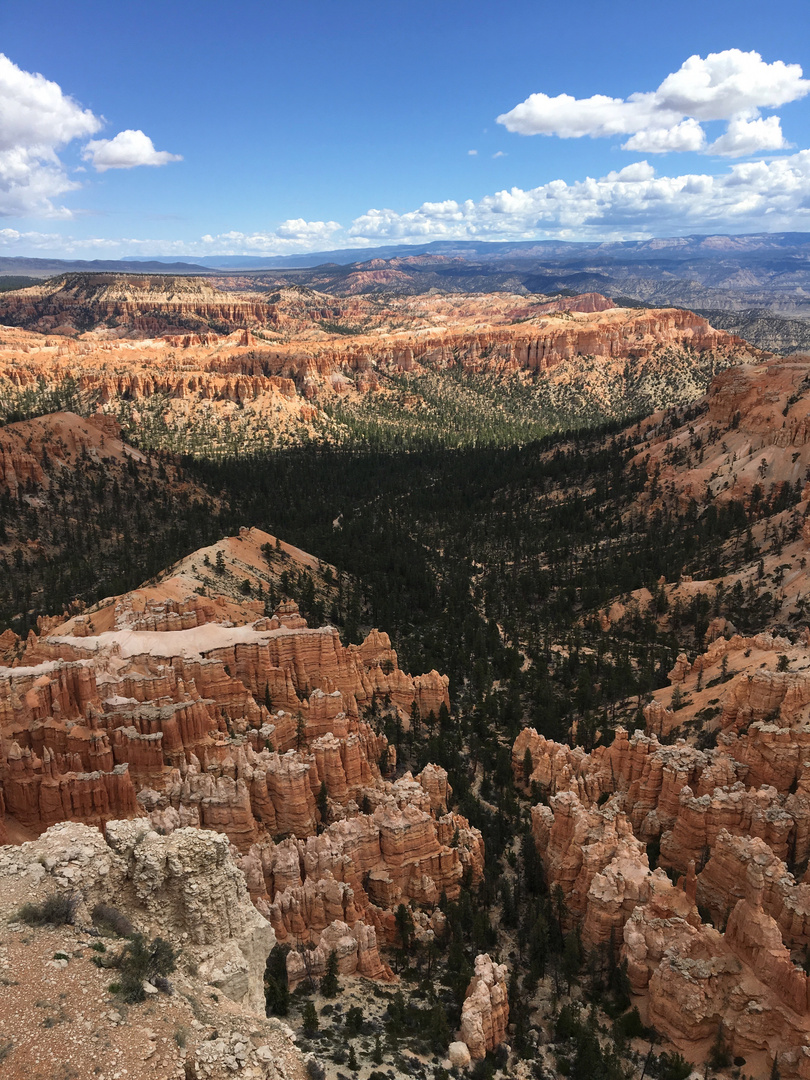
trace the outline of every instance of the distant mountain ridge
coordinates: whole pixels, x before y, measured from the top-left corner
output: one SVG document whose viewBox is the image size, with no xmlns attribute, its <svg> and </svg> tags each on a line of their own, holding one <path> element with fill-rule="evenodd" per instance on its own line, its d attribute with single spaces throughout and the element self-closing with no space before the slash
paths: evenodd
<svg viewBox="0 0 810 1080">
<path fill-rule="evenodd" d="M 395 245 L 284 256 L 191 256 L 180 262 L 161 257 L 93 261 L 0 257 L 0 274 L 48 277 L 68 273 L 151 274 L 204 277 L 223 290 L 264 294 L 292 285 L 335 296 L 510 293 L 567 295 L 600 292 L 623 306 L 674 307 L 723 313 L 722 325 L 765 348 L 787 353 L 805 350 L 810 342 L 810 233 L 764 233 L 741 236 L 702 235 L 607 243 L 544 241 L 437 241 L 416 245 Z"/>
<path fill-rule="evenodd" d="M 37 277 L 48 277 L 71 272 L 91 273 L 96 272 L 132 272 L 137 273 L 152 272 L 163 273 L 198 274 L 201 268 L 196 262 L 163 260 L 159 258 L 138 260 L 137 265 L 128 260 L 65 260 L 54 258 L 39 258 L 23 256 L 0 256 L 0 275 L 13 274 Z"/>
<path fill-rule="evenodd" d="M 195 264 L 213 268 L 226 269 L 313 267 L 331 263 L 341 265 L 378 259 L 402 258 L 419 255 L 437 255 L 487 262 L 513 258 L 548 259 L 593 256 L 633 256 L 654 261 L 671 254 L 710 259 L 722 253 L 766 253 L 801 247 L 810 258 L 810 233 L 765 233 L 736 236 L 721 234 L 693 234 L 689 236 L 632 241 L 583 242 L 548 240 L 506 241 L 479 241 L 445 240 L 416 244 L 383 245 L 378 247 L 338 249 L 301 254 L 273 256 L 214 255 L 188 258 Z M 167 257 L 124 257 L 124 263 L 147 261 L 169 262 Z"/>
<path fill-rule="evenodd" d="M 205 269 L 310 268 L 327 264 L 344 265 L 378 259 L 402 258 L 419 255 L 440 255 L 490 263 L 512 258 L 533 259 L 566 259 L 586 256 L 603 258 L 630 257 L 653 262 L 670 255 L 713 260 L 723 253 L 754 256 L 794 249 L 810 260 L 810 233 L 786 232 L 738 235 L 712 234 L 630 241 L 585 242 L 546 240 L 511 241 L 478 241 L 446 240 L 415 244 L 382 245 L 377 247 L 339 249 L 278 256 L 233 255 L 185 256 L 180 260 L 166 256 L 127 256 L 117 260 L 69 260 L 23 256 L 0 256 L 0 272 L 59 273 L 74 271 L 103 271 L 126 272 L 136 263 L 136 271 L 196 272 Z"/>
</svg>

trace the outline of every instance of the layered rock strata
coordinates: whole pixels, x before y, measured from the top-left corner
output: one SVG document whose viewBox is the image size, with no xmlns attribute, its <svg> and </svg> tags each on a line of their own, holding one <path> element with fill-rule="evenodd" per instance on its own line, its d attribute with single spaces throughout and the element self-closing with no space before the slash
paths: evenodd
<svg viewBox="0 0 810 1080">
<path fill-rule="evenodd" d="M 805 1077 L 810 1055 L 810 1002 L 806 975 L 794 965 L 810 944 L 810 887 L 791 873 L 785 861 L 800 873 L 807 861 L 810 799 L 810 766 L 804 766 L 799 780 L 774 786 L 763 781 L 768 775 L 750 766 L 760 731 L 753 720 L 749 728 L 719 736 L 717 749 L 701 751 L 681 740 L 666 746 L 654 735 L 617 733 L 612 745 L 587 753 L 545 739 L 532 729 L 521 731 L 512 751 L 516 781 L 541 792 L 547 801 L 532 808 L 532 830 L 551 888 L 561 887 L 568 929 L 579 926 L 584 944 L 596 948 L 623 941 L 633 991 L 648 996 L 650 1022 L 682 1048 L 716 1033 L 719 1023 L 736 1053 L 743 1055 L 761 1051 L 777 1056 L 782 1076 Z M 741 700 L 756 710 L 771 707 L 775 698 L 795 704 L 792 726 L 782 726 L 787 761 L 802 761 L 803 727 L 794 723 L 803 708 L 802 675 L 760 680 L 761 692 L 753 678 L 729 683 L 722 721 L 732 728 Z M 675 888 L 660 868 L 651 872 L 647 851 L 651 850 L 680 882 Z"/>
<path fill-rule="evenodd" d="M 394 781 L 396 749 L 363 718 L 365 711 L 398 714 L 406 726 L 414 702 L 424 716 L 448 704 L 447 679 L 435 672 L 415 677 L 401 671 L 387 635 L 375 630 L 358 646 L 344 647 L 333 627 L 309 628 L 295 604 L 285 601 L 270 618 L 255 611 L 255 603 L 179 592 L 189 565 L 199 565 L 199 553 L 178 566 L 161 584 L 104 602 L 89 613 L 41 622 L 40 634 L 14 646 L 14 665 L 0 668 L 0 808 L 15 837 L 33 836 L 64 820 L 106 828 L 109 845 L 129 858 L 132 836 L 158 837 L 171 849 L 196 828 L 211 842 L 228 845 L 245 877 L 250 897 L 282 942 L 292 945 L 288 960 L 291 985 L 320 975 L 333 948 L 343 973 L 391 979 L 379 948 L 396 943 L 395 909 L 403 903 L 412 909 L 417 937 L 429 934 L 440 897 L 457 898 L 463 880 L 474 886 L 482 879 L 484 851 L 480 833 L 449 809 L 452 796 L 445 771 L 429 764 L 417 778 L 408 773 Z M 278 550 L 271 537 L 246 531 L 226 543 L 226 557 L 243 573 Z M 155 859 L 174 860 L 181 880 L 180 854 L 155 854 Z M 155 841 L 150 839 L 136 849 L 142 863 Z M 133 819 L 129 832 L 119 822 Z"/>
<path fill-rule="evenodd" d="M 626 310 L 595 294 L 552 301 L 507 294 L 412 297 L 339 297 L 300 289 L 280 289 L 271 303 L 260 294 L 218 290 L 209 282 L 191 279 L 157 280 L 73 275 L 68 279 L 2 295 L 2 320 L 29 330 L 6 328 L 0 332 L 0 382 L 7 381 L 12 392 L 71 381 L 103 411 L 137 424 L 143 410 L 158 402 L 163 422 L 180 435 L 205 414 L 209 438 L 227 444 L 228 428 L 235 426 L 263 439 L 271 428 L 275 438 L 295 442 L 303 429 L 321 437 L 333 427 L 320 405 L 341 396 L 359 400 L 368 393 L 386 392 L 386 376 L 462 369 L 467 372 L 552 379 L 564 393 L 586 357 L 600 361 L 593 378 L 608 380 L 595 396 L 608 393 L 612 374 L 621 379 L 627 363 L 638 366 L 640 378 L 656 402 L 662 396 L 660 371 L 668 349 L 685 356 L 684 378 L 699 394 L 705 385 L 707 356 L 711 370 L 759 354 L 739 338 L 711 327 L 702 316 L 678 309 Z"/>
</svg>

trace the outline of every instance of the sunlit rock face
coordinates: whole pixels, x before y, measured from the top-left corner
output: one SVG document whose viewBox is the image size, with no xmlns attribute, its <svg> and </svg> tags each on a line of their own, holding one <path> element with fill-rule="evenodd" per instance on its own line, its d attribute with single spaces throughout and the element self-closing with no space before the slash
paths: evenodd
<svg viewBox="0 0 810 1080">
<path fill-rule="evenodd" d="M 452 795 L 444 770 L 432 765 L 392 782 L 396 750 L 362 715 L 371 707 L 399 714 L 406 729 L 414 703 L 424 717 L 449 704 L 446 677 L 434 672 L 412 677 L 401 670 L 387 634 L 374 630 L 361 645 L 344 647 L 334 627 L 310 628 L 293 602 L 282 603 L 271 617 L 257 612 L 254 601 L 187 591 L 206 565 L 237 566 L 240 575 L 260 572 L 276 539 L 256 530 L 246 530 L 178 563 L 158 584 L 100 603 L 92 613 L 41 622 L 39 633 L 13 645 L 14 666 L 0 667 L 0 791 L 4 840 L 31 837 L 64 820 L 98 827 L 132 818 L 140 831 L 174 842 L 201 828 L 210 847 L 218 833 L 244 876 L 248 893 L 282 942 L 312 945 L 315 966 L 337 948 L 343 971 L 390 979 L 378 947 L 396 940 L 394 910 L 403 903 L 414 909 L 418 936 L 430 931 L 428 914 L 443 896 L 457 898 L 463 877 L 474 886 L 483 876 L 484 849 L 480 833 L 448 809 Z M 300 980 L 295 950 L 290 955 L 290 983 Z M 317 561 L 290 548 L 302 566 Z"/>
</svg>

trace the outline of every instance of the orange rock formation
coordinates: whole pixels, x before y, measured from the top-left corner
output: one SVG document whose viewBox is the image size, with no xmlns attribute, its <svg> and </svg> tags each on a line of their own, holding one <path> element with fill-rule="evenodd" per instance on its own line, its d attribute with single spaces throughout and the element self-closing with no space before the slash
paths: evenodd
<svg viewBox="0 0 810 1080">
<path fill-rule="evenodd" d="M 473 978 L 468 987 L 462 1009 L 459 1039 L 466 1044 L 473 1060 L 482 1060 L 488 1051 L 495 1049 L 506 1039 L 509 1011 L 507 984 L 507 970 L 505 965 L 494 964 L 488 954 L 481 954 L 476 958 Z"/>
<path fill-rule="evenodd" d="M 159 394 L 168 423 L 184 424 L 192 420 L 195 409 L 272 431 L 287 438 L 318 420 L 320 430 L 329 429 L 318 403 L 341 395 L 361 395 L 381 389 L 380 375 L 463 367 L 466 371 L 556 378 L 554 369 L 586 355 L 601 358 L 607 366 L 633 360 L 655 365 L 661 351 L 671 347 L 724 357 L 760 355 L 738 338 L 712 328 L 702 317 L 679 309 L 646 310 L 617 308 L 598 294 L 553 301 L 505 294 L 414 297 L 336 297 L 306 290 L 284 289 L 271 304 L 263 294 L 224 291 L 200 280 L 76 275 L 60 283 L 44 283 L 0 298 L 0 318 L 28 330 L 4 328 L 0 331 L 0 379 L 20 388 L 74 377 L 82 393 L 93 394 L 104 412 L 138 408 Z M 178 325 L 199 323 L 197 333 L 177 333 Z M 74 327 L 89 324 L 95 328 L 80 335 Z M 252 337 L 251 329 L 261 330 L 262 340 Z M 560 376 L 564 383 L 572 377 L 565 369 Z M 352 329 L 350 336 L 334 329 Z"/>
<path fill-rule="evenodd" d="M 385 700 L 406 720 L 415 701 L 424 715 L 448 703 L 447 679 L 436 672 L 413 677 L 400 670 L 388 636 L 374 630 L 361 645 L 344 647 L 333 627 L 309 628 L 294 603 L 283 603 L 270 619 L 234 598 L 182 593 L 203 552 L 182 561 L 160 584 L 100 603 L 95 610 L 66 620 L 44 620 L 24 645 L 13 643 L 13 665 L 0 668 L 0 821 L 34 836 L 61 820 L 95 825 L 141 816 L 164 836 L 191 825 L 225 834 L 236 852 L 255 904 L 273 925 L 280 940 L 310 944 L 304 969 L 300 951 L 290 952 L 290 982 L 316 973 L 333 947 L 338 952 L 342 971 L 389 978 L 377 942 L 394 943 L 394 909 L 401 903 L 414 906 L 417 935 L 430 929 L 417 909 L 435 907 L 442 893 L 456 898 L 465 872 L 474 885 L 482 878 L 484 852 L 480 834 L 447 808 L 452 794 L 444 770 L 434 766 L 392 782 L 379 772 L 383 755 L 395 766 L 395 749 L 362 718 L 367 705 Z M 239 566 L 239 573 L 262 572 L 266 548 L 276 551 L 274 538 L 253 529 L 215 545 Z M 305 566 L 311 556 L 288 549 Z"/>
</svg>

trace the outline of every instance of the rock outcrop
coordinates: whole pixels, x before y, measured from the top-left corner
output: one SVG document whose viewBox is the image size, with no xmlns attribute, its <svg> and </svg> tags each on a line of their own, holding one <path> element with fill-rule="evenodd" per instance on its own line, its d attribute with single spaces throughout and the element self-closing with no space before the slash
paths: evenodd
<svg viewBox="0 0 810 1080">
<path fill-rule="evenodd" d="M 531 728 L 521 732 L 512 751 L 516 781 L 549 800 L 532 808 L 533 835 L 551 887 L 562 889 L 569 929 L 578 924 L 584 944 L 596 948 L 621 939 L 633 992 L 646 995 L 650 1023 L 681 1047 L 716 1035 L 719 1024 L 735 1054 L 776 1054 L 781 1076 L 805 1078 L 810 1057 L 810 1004 L 807 975 L 794 963 L 810 945 L 810 886 L 794 877 L 787 867 L 807 865 L 810 768 L 802 764 L 805 733 L 804 672 L 770 672 L 758 668 L 751 678 L 743 674 L 730 681 L 717 748 L 701 751 L 681 740 L 666 746 L 654 735 L 618 733 L 611 744 L 588 753 L 546 740 Z M 774 730 L 785 767 L 777 786 L 767 783 L 778 766 L 767 772 L 762 740 Z M 680 881 L 676 888 L 661 869 L 650 872 L 645 844 Z M 676 682 L 693 679 L 697 660 L 689 672 L 682 661 L 672 676 Z M 773 643 L 762 640 L 745 646 L 758 659 Z M 742 707 L 747 709 L 743 726 L 736 723 Z M 769 721 L 754 719 L 768 708 Z M 711 647 L 720 655 L 720 639 Z"/>
<path fill-rule="evenodd" d="M 33 899 L 55 891 L 74 895 L 81 903 L 80 917 L 89 925 L 91 911 L 96 904 L 110 905 L 122 911 L 139 930 L 150 935 L 159 934 L 182 946 L 184 954 L 196 963 L 202 978 L 233 1000 L 242 1002 L 264 1016 L 263 976 L 267 955 L 276 940 L 271 926 L 252 905 L 244 881 L 232 857 L 226 837 L 187 827 L 163 837 L 139 820 L 107 822 L 105 831 L 68 821 L 52 826 L 39 839 L 22 845 L 0 847 L 0 878 L 23 878 Z"/>
<path fill-rule="evenodd" d="M 450 810 L 452 795 L 445 770 L 433 765 L 394 780 L 396 751 L 364 717 L 398 717 L 407 726 L 414 702 L 424 717 L 448 704 L 447 679 L 435 672 L 413 677 L 401 670 L 387 634 L 374 630 L 361 645 L 344 647 L 333 627 L 309 628 L 294 602 L 284 602 L 268 617 L 251 600 L 184 592 L 193 568 L 206 560 L 242 576 L 289 557 L 272 536 L 245 529 L 236 537 L 184 559 L 160 584 L 102 602 L 92 613 L 44 622 L 21 649 L 15 640 L 13 665 L 0 669 L 0 820 L 33 836 L 64 820 L 107 829 L 103 865 L 114 868 L 110 852 L 131 864 L 129 906 L 140 907 L 142 919 L 160 929 L 164 908 L 200 946 L 209 944 L 211 919 L 243 918 L 234 892 L 197 890 L 195 874 L 231 875 L 233 852 L 260 921 L 291 949 L 288 960 L 290 984 L 321 973 L 333 948 L 345 973 L 392 979 L 379 948 L 396 943 L 395 909 L 402 903 L 412 909 L 417 938 L 427 935 L 439 898 L 457 899 L 463 878 L 474 887 L 484 876 L 482 835 Z M 266 936 L 251 945 L 239 925 L 228 927 L 227 946 L 199 960 L 201 973 L 232 996 L 256 998 L 256 974 L 239 957 L 258 967 Z M 206 897 L 207 912 L 181 911 L 199 894 Z M 300 551 L 293 556 L 315 572 L 318 562 Z"/>
<path fill-rule="evenodd" d="M 207 441 L 225 446 L 236 428 L 266 447 L 268 431 L 283 442 L 300 441 L 302 431 L 321 437 L 335 427 L 321 406 L 338 396 L 359 401 L 381 389 L 387 375 L 438 373 L 453 370 L 535 379 L 540 374 L 564 397 L 584 370 L 593 407 L 619 410 L 614 386 L 625 378 L 628 363 L 635 369 L 628 385 L 658 407 L 702 393 L 710 373 L 734 359 L 762 355 L 737 337 L 711 327 L 704 318 L 683 309 L 622 309 L 597 294 L 546 301 L 503 293 L 458 296 L 342 297 L 296 288 L 279 288 L 271 303 L 265 293 L 235 291 L 231 280 L 93 274 L 70 275 L 0 297 L 0 316 L 7 327 L 0 336 L 0 380 L 16 390 L 73 379 L 88 400 L 97 400 L 102 411 L 133 422 L 157 400 L 165 428 L 186 437 L 202 417 Z M 661 366 L 670 369 L 677 353 L 680 375 L 664 389 Z M 23 478 L 36 461 L 22 469 L 11 459 L 8 468 Z"/>
<path fill-rule="evenodd" d="M 494 963 L 487 954 L 480 954 L 476 959 L 473 977 L 467 990 L 461 1013 L 460 1041 L 467 1045 L 472 1060 L 482 1060 L 488 1051 L 495 1049 L 505 1041 L 508 1026 L 509 1010 L 506 966 Z"/>
<path fill-rule="evenodd" d="M 781 1076 L 804 1080 L 810 1058 L 810 1017 L 806 1002 L 806 975 L 794 966 L 783 946 L 776 923 L 758 906 L 759 883 L 754 872 L 753 890 L 735 908 L 726 935 L 702 923 L 692 900 L 657 872 L 651 899 L 632 914 L 624 929 L 624 949 L 632 991 L 647 996 L 650 1022 L 678 1046 L 714 1037 L 720 1027 L 733 1053 L 744 1056 L 763 1050 L 778 1061 Z"/>
</svg>

